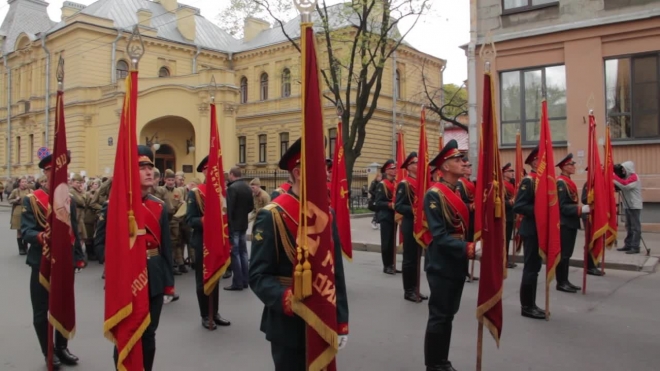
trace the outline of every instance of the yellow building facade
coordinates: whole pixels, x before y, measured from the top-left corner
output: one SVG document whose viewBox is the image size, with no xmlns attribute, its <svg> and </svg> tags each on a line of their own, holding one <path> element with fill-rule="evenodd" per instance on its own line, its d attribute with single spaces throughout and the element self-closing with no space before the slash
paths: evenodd
<svg viewBox="0 0 660 371">
<path fill-rule="evenodd" d="M 210 124 L 210 83 L 213 78 L 216 83 L 215 101 L 226 169 L 237 164 L 246 169 L 275 170 L 283 150 L 300 136 L 300 116 L 299 54 L 288 41 L 277 38 L 278 30 L 259 20 L 246 19 L 244 40 L 233 38 L 200 15 L 199 10 L 172 0 L 101 0 L 88 6 L 65 1 L 62 11 L 62 20 L 56 23 L 47 18 L 46 3 L 41 0 L 14 0 L 0 30 L 3 54 L 0 87 L 0 175 L 13 176 L 39 174 L 37 152 L 40 147 L 52 148 L 55 104 L 57 62 L 61 55 L 65 61 L 64 96 L 68 146 L 72 153 L 71 173 L 84 171 L 88 176 L 104 176 L 112 174 L 128 64 L 126 49 L 132 26 L 139 23 L 146 51 L 139 65 L 138 127 L 139 143 L 151 145 L 155 149 L 157 166 L 162 170 L 169 168 L 196 176 L 195 165 L 208 153 Z M 364 169 L 370 164 L 392 157 L 395 126 L 402 124 L 406 133 L 406 147 L 409 151 L 417 148 L 423 64 L 427 81 L 433 86 L 441 86 L 444 61 L 421 53 L 409 46 L 402 46 L 394 59 L 389 60 L 383 75 L 383 85 L 374 117 L 367 126 L 367 140 L 354 169 Z M 328 104 L 325 109 L 326 135 L 332 139 L 337 121 L 335 108 Z M 436 134 L 440 122 L 431 120 L 429 124 Z M 392 99 L 397 88 L 399 100 Z"/>
</svg>

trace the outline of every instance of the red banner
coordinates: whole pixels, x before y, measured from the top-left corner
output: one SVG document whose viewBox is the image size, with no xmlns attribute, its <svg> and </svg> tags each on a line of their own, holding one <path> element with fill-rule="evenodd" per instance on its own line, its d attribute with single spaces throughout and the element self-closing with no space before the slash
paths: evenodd
<svg viewBox="0 0 660 371">
<path fill-rule="evenodd" d="M 302 67 L 303 74 L 302 91 L 303 122 L 301 148 L 300 224 L 298 230 L 298 253 L 296 257 L 293 285 L 294 298 L 292 306 L 293 311 L 306 322 L 306 359 L 308 371 L 336 371 L 335 358 L 338 346 L 336 297 L 335 293 L 334 250 L 332 235 L 332 219 L 329 208 L 326 180 L 323 117 L 320 92 L 319 72 L 315 47 L 313 27 L 312 23 L 302 23 L 301 28 Z"/>
<path fill-rule="evenodd" d="M 137 153 L 136 117 L 137 111 L 137 91 L 138 71 L 131 71 L 126 80 L 126 91 L 118 135 L 112 185 L 109 200 L 107 216 L 106 250 L 105 275 L 105 315 L 104 332 L 106 337 L 115 343 L 118 350 L 117 370 L 122 371 L 139 371 L 144 370 L 141 338 L 150 322 L 149 305 L 149 289 L 145 240 L 139 237 L 146 234 L 142 203 L 141 186 Z"/>
<path fill-rule="evenodd" d="M 595 263 L 598 264 L 602 256 L 604 244 L 604 238 L 608 230 L 608 215 L 609 201 L 607 195 L 608 191 L 606 188 L 597 144 L 596 133 L 596 125 L 595 118 L 592 113 L 589 117 L 589 133 L 588 156 L 588 172 L 587 187 L 588 203 L 591 209 L 588 220 L 590 225 L 588 238 L 589 244 L 589 251 Z"/>
<path fill-rule="evenodd" d="M 54 148 L 52 155 L 52 164 L 50 178 L 48 224 L 45 235 L 40 268 L 40 281 L 49 292 L 49 320 L 55 330 L 59 332 L 66 338 L 71 339 L 75 333 L 75 309 L 73 251 L 73 245 L 75 239 L 72 227 L 70 211 L 70 198 L 68 182 L 68 164 L 69 160 L 67 147 L 63 97 L 63 92 L 58 89 L 56 107 Z"/>
<path fill-rule="evenodd" d="M 222 159 L 222 152 L 217 123 L 216 105 L 211 103 L 210 108 L 211 115 L 210 130 L 210 144 L 207 173 L 203 225 L 203 273 L 204 291 L 206 295 L 210 295 L 215 288 L 219 280 L 226 271 L 230 263 L 231 243 L 226 212 L 226 187 Z"/>
<path fill-rule="evenodd" d="M 536 182 L 535 203 L 535 217 L 539 247 L 539 253 L 546 263 L 546 288 L 550 285 L 555 276 L 555 270 L 558 263 L 561 249 L 560 244 L 560 219 L 558 197 L 554 167 L 554 158 L 551 133 L 548 118 L 547 101 L 543 99 L 542 106 L 541 129 L 539 143 L 538 162 Z"/>
<path fill-rule="evenodd" d="M 352 242 L 350 220 L 350 216 L 347 179 L 342 129 L 341 120 L 338 125 L 333 164 L 333 169 L 331 183 L 331 206 L 335 212 L 337 226 L 343 254 L 349 261 L 352 260 Z"/>
<path fill-rule="evenodd" d="M 484 88 L 480 151 L 475 200 L 475 218 L 474 241 L 482 240 L 482 255 L 480 260 L 481 274 L 479 285 L 477 308 L 477 319 L 490 331 L 498 346 L 502 330 L 503 319 L 502 314 L 502 301 L 503 283 L 506 273 L 506 260 L 505 231 L 506 226 L 505 211 L 504 182 L 501 170 L 498 133 L 494 115 L 493 87 L 490 74 L 486 73 L 484 77 Z"/>
<path fill-rule="evenodd" d="M 431 186 L 431 182 L 429 168 L 429 164 L 430 160 L 429 156 L 426 129 L 425 116 L 425 108 L 421 110 L 420 133 L 418 153 L 418 181 L 413 208 L 414 218 L 414 222 L 413 229 L 415 238 L 420 245 L 425 248 L 428 246 L 432 239 L 428 226 L 424 209 L 424 195 Z"/>
<path fill-rule="evenodd" d="M 618 222 L 617 215 L 617 204 L 615 196 L 614 180 L 614 164 L 613 159 L 610 126 L 606 125 L 605 146 L 605 152 L 604 181 L 608 203 L 607 209 L 608 211 L 608 230 L 606 234 L 606 247 L 611 248 L 617 239 Z"/>
<path fill-rule="evenodd" d="M 523 176 L 524 167 L 521 140 L 521 135 L 519 130 L 516 135 L 515 174 L 515 184 L 516 194 L 524 175 Z M 516 254 L 521 250 L 522 246 L 522 239 L 519 233 L 520 227 L 522 220 L 522 214 L 516 214 L 515 217 L 514 233 L 513 240 Z"/>
</svg>

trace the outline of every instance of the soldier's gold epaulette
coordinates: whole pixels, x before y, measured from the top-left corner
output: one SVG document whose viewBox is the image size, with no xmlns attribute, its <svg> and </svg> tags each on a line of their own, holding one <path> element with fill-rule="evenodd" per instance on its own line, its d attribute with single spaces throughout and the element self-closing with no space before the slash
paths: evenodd
<svg viewBox="0 0 660 371">
<path fill-rule="evenodd" d="M 263 210 L 267 210 L 270 211 L 276 208 L 277 206 L 277 205 L 273 203 L 270 203 L 263 207 Z"/>
</svg>

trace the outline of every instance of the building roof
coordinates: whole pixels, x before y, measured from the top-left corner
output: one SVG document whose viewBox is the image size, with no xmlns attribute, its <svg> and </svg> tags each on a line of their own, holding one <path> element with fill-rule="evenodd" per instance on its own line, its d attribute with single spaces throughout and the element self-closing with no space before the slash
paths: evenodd
<svg viewBox="0 0 660 371">
<path fill-rule="evenodd" d="M 2 53 L 7 54 L 14 51 L 16 42 L 19 36 L 24 33 L 33 41 L 37 39 L 36 35 L 49 29 L 53 26 L 54 22 L 48 17 L 47 10 L 48 3 L 42 0 L 9 0 L 9 9 L 0 28 L 0 37 L 4 37 L 4 41 L 2 45 Z"/>
</svg>

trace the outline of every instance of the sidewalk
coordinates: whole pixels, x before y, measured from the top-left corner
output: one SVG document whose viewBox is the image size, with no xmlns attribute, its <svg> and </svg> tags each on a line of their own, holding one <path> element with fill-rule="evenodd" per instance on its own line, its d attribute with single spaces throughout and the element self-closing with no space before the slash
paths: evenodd
<svg viewBox="0 0 660 371">
<path fill-rule="evenodd" d="M 647 247 L 651 250 L 651 256 L 647 256 L 642 244 L 642 251 L 640 254 L 630 255 L 618 251 L 614 248 L 605 251 L 605 270 L 610 269 L 617 269 L 621 270 L 653 272 L 660 258 L 660 234 L 656 233 L 645 232 L 642 235 Z M 354 250 L 359 251 L 380 252 L 380 234 L 379 230 L 374 230 L 371 225 L 371 216 L 367 217 L 359 217 L 351 218 L 351 225 L 353 245 Z M 584 263 L 584 232 L 579 230 L 574 253 L 571 259 L 571 266 L 582 267 Z M 618 235 L 619 247 L 623 246 L 622 242 L 625 237 L 625 231 L 620 230 Z M 523 259 L 521 251 L 519 256 L 516 256 L 516 261 L 520 263 Z M 248 230 L 248 240 L 250 239 L 251 227 Z"/>
</svg>

